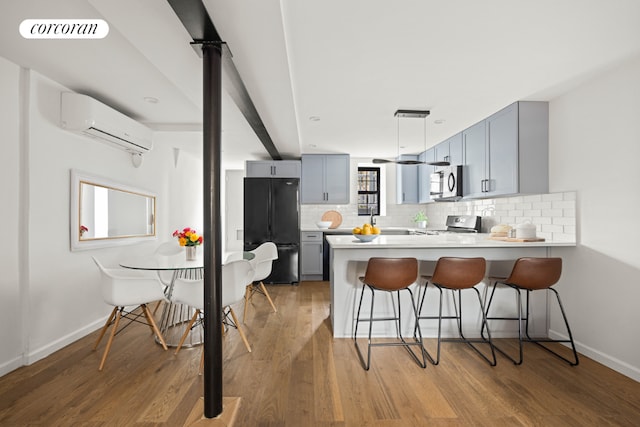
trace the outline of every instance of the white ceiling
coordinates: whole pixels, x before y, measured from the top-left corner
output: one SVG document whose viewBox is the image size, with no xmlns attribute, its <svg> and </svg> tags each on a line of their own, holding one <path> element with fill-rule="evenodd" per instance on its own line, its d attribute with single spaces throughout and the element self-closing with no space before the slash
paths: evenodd
<svg viewBox="0 0 640 427">
<path fill-rule="evenodd" d="M 516 100 L 550 100 L 595 75 L 640 54 L 640 2 L 636 0 L 541 0 L 528 2 L 509 0 L 405 0 L 397 3 L 386 0 L 202 0 L 222 38 L 228 43 L 236 66 L 276 146 L 286 159 L 310 152 L 346 152 L 358 157 L 391 157 L 397 155 L 398 143 L 406 147 L 401 152 L 418 152 L 424 147 L 423 120 L 393 118 L 396 109 L 428 109 L 426 144 L 432 146 Z M 0 55 L 20 65 L 31 68 L 76 91 L 89 94 L 157 130 L 193 130 L 201 127 L 201 62 L 186 31 L 165 0 L 1 0 Z M 17 33 L 21 20 L 32 18 L 102 18 L 110 24 L 110 34 L 103 40 L 26 40 Z M 242 167 L 243 160 L 269 157 L 228 96 L 223 99 L 223 160 L 232 167 Z M 145 103 L 144 97 L 157 97 L 158 104 Z"/>
</svg>

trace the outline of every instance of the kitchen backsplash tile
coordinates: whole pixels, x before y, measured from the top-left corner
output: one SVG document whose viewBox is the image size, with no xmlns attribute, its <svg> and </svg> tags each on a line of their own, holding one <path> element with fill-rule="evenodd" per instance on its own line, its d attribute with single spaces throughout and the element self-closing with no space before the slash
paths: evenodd
<svg viewBox="0 0 640 427">
<path fill-rule="evenodd" d="M 387 204 L 387 216 L 376 217 L 377 224 L 383 227 L 401 227 L 414 228 L 413 216 L 419 211 L 424 210 L 429 219 L 428 229 L 446 229 L 445 223 L 447 215 L 482 215 L 482 232 L 489 232 L 494 225 L 505 223 L 513 226 L 527 221 L 537 226 L 537 236 L 553 241 L 576 242 L 576 191 L 546 194 L 519 196 L 448 203 L 437 203 L 406 205 Z M 347 205 L 301 205 L 301 228 L 314 229 L 322 214 L 328 210 L 335 210 L 341 213 L 343 220 L 340 228 L 351 228 L 369 221 L 368 217 L 357 215 L 356 203 Z"/>
</svg>

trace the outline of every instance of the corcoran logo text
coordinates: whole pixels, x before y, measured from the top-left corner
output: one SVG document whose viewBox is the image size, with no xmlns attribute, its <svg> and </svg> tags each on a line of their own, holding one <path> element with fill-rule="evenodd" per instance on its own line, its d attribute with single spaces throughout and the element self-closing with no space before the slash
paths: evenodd
<svg viewBox="0 0 640 427">
<path fill-rule="evenodd" d="M 109 27 L 106 21 L 99 19 L 25 19 L 20 25 L 19 30 L 22 37 L 30 39 L 100 39 L 106 37 L 109 31 Z"/>
</svg>

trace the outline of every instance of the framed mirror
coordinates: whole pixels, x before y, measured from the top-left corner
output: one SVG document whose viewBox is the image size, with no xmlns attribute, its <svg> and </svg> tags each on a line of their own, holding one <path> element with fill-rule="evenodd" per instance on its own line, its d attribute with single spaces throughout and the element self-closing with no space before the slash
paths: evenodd
<svg viewBox="0 0 640 427">
<path fill-rule="evenodd" d="M 71 193 L 70 238 L 72 251 L 137 243 L 143 241 L 156 238 L 156 195 L 151 192 L 77 170 L 71 170 Z"/>
</svg>

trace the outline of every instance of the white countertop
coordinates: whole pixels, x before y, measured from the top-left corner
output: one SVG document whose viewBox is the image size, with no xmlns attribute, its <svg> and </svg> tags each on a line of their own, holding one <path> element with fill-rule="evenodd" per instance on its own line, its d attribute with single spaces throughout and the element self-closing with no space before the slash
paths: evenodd
<svg viewBox="0 0 640 427">
<path fill-rule="evenodd" d="M 341 227 L 333 229 L 329 229 L 325 228 L 323 229 L 316 227 L 310 226 L 312 227 L 302 227 L 301 230 L 303 232 L 313 232 L 317 231 L 324 232 L 328 232 L 351 233 L 354 227 Z M 416 230 L 416 228 L 406 227 L 381 227 L 382 232 L 384 233 L 384 230 L 407 230 L 409 231 Z"/>
<path fill-rule="evenodd" d="M 443 247 L 452 248 L 459 247 L 498 248 L 521 247 L 547 247 L 576 246 L 576 242 L 555 242 L 551 241 L 533 242 L 509 242 L 489 239 L 489 234 L 485 233 L 478 234 L 451 234 L 429 235 L 381 235 L 376 239 L 371 242 L 362 242 L 351 235 L 329 235 L 326 238 L 332 249 L 361 249 L 366 248 L 370 249 L 379 248 L 432 248 Z"/>
</svg>

